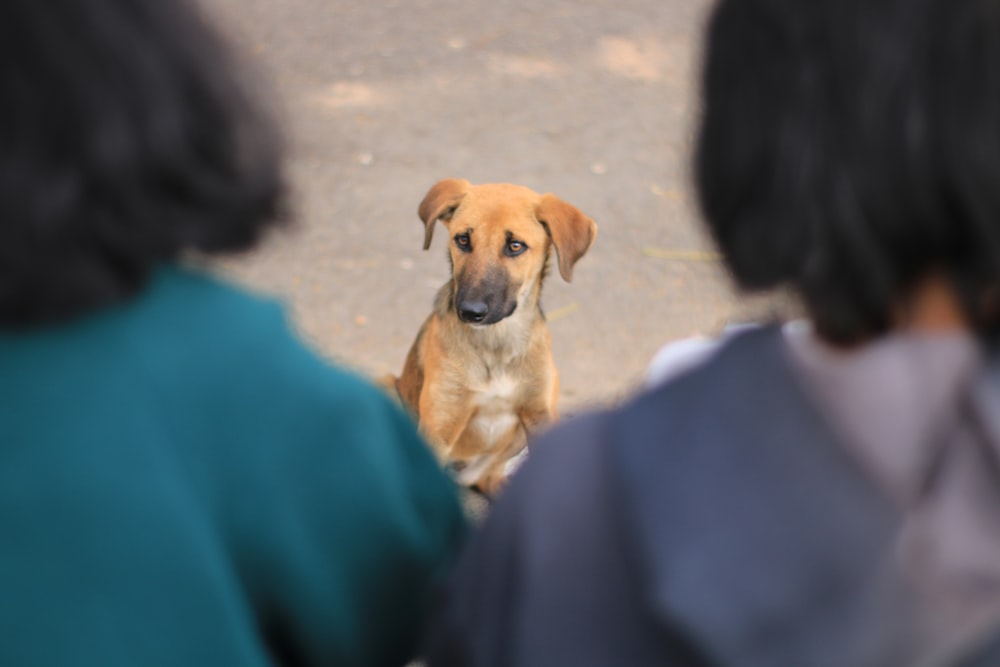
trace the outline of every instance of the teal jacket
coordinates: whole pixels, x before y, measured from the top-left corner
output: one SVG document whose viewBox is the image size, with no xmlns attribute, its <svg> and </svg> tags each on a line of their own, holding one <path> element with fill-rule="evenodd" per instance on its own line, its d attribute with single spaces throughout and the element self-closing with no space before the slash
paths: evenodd
<svg viewBox="0 0 1000 667">
<path fill-rule="evenodd" d="M 0 336 L 0 665 L 8 667 L 93 665 L 103 667 L 311 665 L 399 665 L 412 656 L 433 585 L 464 533 L 461 513 L 452 486 L 401 411 L 367 383 L 323 363 L 291 334 L 280 307 L 192 271 L 163 268 L 137 299 L 68 325 Z"/>
</svg>

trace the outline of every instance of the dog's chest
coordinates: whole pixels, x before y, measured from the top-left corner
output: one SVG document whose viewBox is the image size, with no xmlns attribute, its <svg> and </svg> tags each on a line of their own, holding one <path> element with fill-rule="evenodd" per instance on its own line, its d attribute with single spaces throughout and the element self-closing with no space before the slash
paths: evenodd
<svg viewBox="0 0 1000 667">
<path fill-rule="evenodd" d="M 495 375 L 479 384 L 475 389 L 473 401 L 476 409 L 468 428 L 474 430 L 485 446 L 489 448 L 500 440 L 505 439 L 518 422 L 517 410 L 520 393 L 518 383 L 513 376 L 501 373 Z"/>
</svg>

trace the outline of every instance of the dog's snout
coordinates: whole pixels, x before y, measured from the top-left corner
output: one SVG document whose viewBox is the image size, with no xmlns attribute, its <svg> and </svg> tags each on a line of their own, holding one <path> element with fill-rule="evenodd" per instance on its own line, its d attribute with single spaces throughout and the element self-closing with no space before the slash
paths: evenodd
<svg viewBox="0 0 1000 667">
<path fill-rule="evenodd" d="M 487 304 L 483 301 L 476 301 L 471 300 L 459 302 L 458 315 L 462 321 L 470 323 L 482 323 L 486 318 L 489 311 Z"/>
</svg>

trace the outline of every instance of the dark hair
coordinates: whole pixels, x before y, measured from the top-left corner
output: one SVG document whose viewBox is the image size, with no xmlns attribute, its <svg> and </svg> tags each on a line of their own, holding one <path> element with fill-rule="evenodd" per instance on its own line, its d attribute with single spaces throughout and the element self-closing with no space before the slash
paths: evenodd
<svg viewBox="0 0 1000 667">
<path fill-rule="evenodd" d="M 68 318 L 136 293 L 156 264 L 176 259 L 188 250 L 212 253 L 250 248 L 265 227 L 283 219 L 284 189 L 281 141 L 274 125 L 254 99 L 224 44 L 190 3 L 182 0 L 3 0 L 0 4 L 0 224 L 0 327 L 22 326 Z"/>
<path fill-rule="evenodd" d="M 702 211 L 737 281 L 748 290 L 790 286 L 799 292 L 821 335 L 834 342 L 853 344 L 887 331 L 892 325 L 893 312 L 921 280 L 938 271 L 953 281 L 973 329 L 983 338 L 995 338 L 1000 322 L 995 296 L 1000 283 L 1000 2 L 991 0 L 721 0 L 709 25 L 703 84 L 704 109 L 696 153 L 696 177 Z"/>
</svg>

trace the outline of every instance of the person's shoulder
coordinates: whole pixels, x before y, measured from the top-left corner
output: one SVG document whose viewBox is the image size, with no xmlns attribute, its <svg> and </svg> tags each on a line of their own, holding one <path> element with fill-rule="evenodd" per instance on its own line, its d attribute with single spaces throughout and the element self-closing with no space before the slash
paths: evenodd
<svg viewBox="0 0 1000 667">
<path fill-rule="evenodd" d="M 715 359 L 721 351 L 735 341 L 739 341 L 739 345 L 745 347 L 750 340 L 766 337 L 772 328 L 754 323 L 736 323 L 727 325 L 718 335 L 688 337 L 666 343 L 657 350 L 647 368 L 645 382 L 646 388 L 653 389 L 701 368 Z"/>
<path fill-rule="evenodd" d="M 145 293 L 124 316 L 130 336 L 129 346 L 154 377 L 169 385 L 190 386 L 190 381 L 176 382 L 177 377 L 196 375 L 201 389 L 193 398 L 200 400 L 211 393 L 213 406 L 252 404 L 265 407 L 244 419 L 252 422 L 278 410 L 300 415 L 333 415 L 337 420 L 351 414 L 383 413 L 387 401 L 380 391 L 359 375 L 327 359 L 300 335 L 280 298 L 259 293 L 208 270 L 169 265 L 158 269 Z"/>
<path fill-rule="evenodd" d="M 600 447 L 603 441 L 606 428 L 615 413 L 610 410 L 591 410 L 568 418 L 553 426 L 530 443 L 528 456 L 514 475 L 519 476 L 526 471 L 527 476 L 533 476 L 541 470 L 543 476 L 548 476 L 547 470 L 552 469 L 564 470 L 575 465 L 592 459 L 594 450 Z M 579 478 L 579 475 L 558 475 L 564 479 Z"/>
<path fill-rule="evenodd" d="M 555 471 L 578 465 L 605 465 L 601 449 L 621 447 L 624 439 L 646 440 L 670 425 L 677 426 L 678 422 L 701 418 L 702 413 L 716 410 L 723 395 L 741 392 L 746 384 L 758 382 L 753 369 L 771 364 L 781 338 L 776 327 L 748 326 L 732 327 L 719 339 L 699 339 L 690 346 L 684 345 L 680 351 L 668 350 L 659 357 L 662 365 L 657 366 L 649 384 L 620 404 L 605 408 L 585 411 L 552 427 L 532 444 L 524 469 L 527 477 L 553 477 Z"/>
<path fill-rule="evenodd" d="M 159 318 L 175 318 L 193 325 L 200 323 L 210 324 L 217 331 L 244 330 L 247 320 L 259 323 L 267 321 L 278 322 L 284 320 L 283 307 L 277 298 L 253 291 L 206 269 L 195 268 L 176 265 L 163 265 L 154 272 L 145 298 L 140 299 L 140 308 L 145 308 L 144 312 Z"/>
<path fill-rule="evenodd" d="M 278 297 L 256 291 L 209 270 L 175 265 L 161 266 L 154 274 L 146 291 L 129 315 L 150 339 L 164 344 L 169 339 L 183 339 L 185 347 L 190 350 L 209 349 L 223 358 L 238 353 L 245 362 L 256 365 L 285 351 L 300 348 L 299 338 L 288 318 L 285 305 Z M 254 348 L 268 352 L 266 356 L 250 357 L 245 354 Z"/>
<path fill-rule="evenodd" d="M 666 345 L 659 350 L 649 367 L 646 385 L 618 411 L 630 416 L 636 411 L 642 411 L 659 402 L 681 400 L 699 400 L 702 391 L 713 393 L 756 382 L 756 374 L 766 373 L 784 364 L 783 337 L 785 333 L 780 325 L 739 324 L 727 327 L 719 336 L 712 338 L 683 339 Z"/>
</svg>

